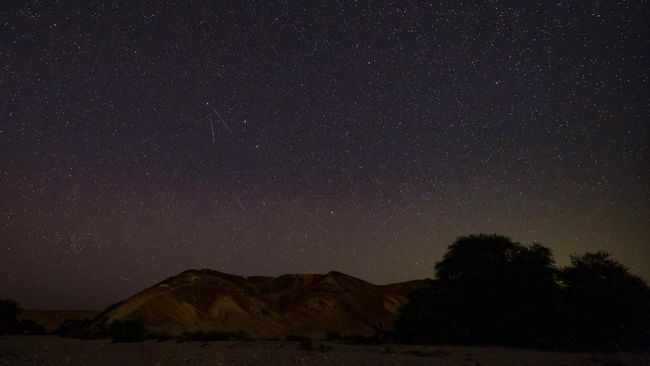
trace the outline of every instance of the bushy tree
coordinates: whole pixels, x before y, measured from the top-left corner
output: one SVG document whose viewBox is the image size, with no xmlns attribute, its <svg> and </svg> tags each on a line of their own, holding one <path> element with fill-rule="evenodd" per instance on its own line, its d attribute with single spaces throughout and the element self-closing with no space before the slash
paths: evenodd
<svg viewBox="0 0 650 366">
<path fill-rule="evenodd" d="M 644 349 L 650 348 L 650 290 L 644 281 L 637 276 L 630 274 L 627 268 L 611 258 L 609 254 L 604 252 L 597 252 L 571 257 L 571 265 L 563 269 L 560 277 L 564 295 L 565 309 L 564 322 L 568 325 L 562 337 L 571 349 L 610 351 Z"/>
<path fill-rule="evenodd" d="M 409 300 L 408 304 L 402 307 L 395 325 L 398 336 L 401 341 L 407 343 L 422 343 L 426 344 L 457 343 L 461 341 L 455 328 L 454 320 L 446 317 L 455 310 L 449 308 L 460 301 L 452 297 L 456 294 L 449 291 L 437 281 L 434 283 L 415 290 L 409 294 Z M 440 301 L 443 297 L 447 301 Z"/>
<path fill-rule="evenodd" d="M 581 350 L 613 351 L 650 349 L 650 291 L 643 279 L 629 273 L 628 269 L 603 252 L 572 256 L 570 265 L 560 270 L 555 267 L 550 249 L 538 244 L 524 246 L 500 235 L 471 235 L 457 239 L 435 268 L 436 278 L 432 285 L 420 289 L 410 294 L 408 304 L 402 308 L 396 324 L 398 333 L 402 341 L 416 343 L 490 344 Z"/>
<path fill-rule="evenodd" d="M 557 317 L 552 316 L 559 303 L 557 287 L 554 281 L 556 270 L 550 249 L 538 244 L 524 246 L 504 236 L 479 234 L 457 238 L 441 261 L 435 265 L 436 279 L 432 285 L 411 294 L 409 304 L 403 308 L 397 323 L 398 330 L 405 340 L 433 343 L 534 345 L 542 342 L 554 328 Z"/>
<path fill-rule="evenodd" d="M 7 299 L 0 299 L 0 334 L 6 334 L 15 332 L 17 328 L 22 312 L 23 311 L 21 307 L 17 302 Z"/>
</svg>

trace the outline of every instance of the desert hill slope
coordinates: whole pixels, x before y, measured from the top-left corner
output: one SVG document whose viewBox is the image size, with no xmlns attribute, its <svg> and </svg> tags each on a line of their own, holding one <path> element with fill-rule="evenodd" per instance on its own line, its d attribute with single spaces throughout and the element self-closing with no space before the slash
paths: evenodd
<svg viewBox="0 0 650 366">
<path fill-rule="evenodd" d="M 330 272 L 326 274 L 293 274 L 276 277 L 243 277 L 205 269 L 187 271 L 159 283 L 106 310 L 98 317 L 93 325 L 94 329 L 102 329 L 114 321 L 127 320 L 139 320 L 151 331 L 172 335 L 179 335 L 185 332 L 238 332 L 242 331 L 253 337 L 280 337 L 295 335 L 316 339 L 325 338 L 328 333 L 336 332 L 342 335 L 371 335 L 375 333 L 373 326 L 391 330 L 399 308 L 406 303 L 408 292 L 425 284 L 428 280 L 412 281 L 388 285 L 374 285 L 354 277 L 338 272 Z"/>
<path fill-rule="evenodd" d="M 96 317 L 100 314 L 100 311 L 88 310 L 34 310 L 28 309 L 23 312 L 20 319 L 26 319 L 35 321 L 35 322 L 44 326 L 48 332 L 54 332 L 63 323 L 67 320 L 76 320 L 81 321 L 87 319 L 92 319 Z"/>
</svg>

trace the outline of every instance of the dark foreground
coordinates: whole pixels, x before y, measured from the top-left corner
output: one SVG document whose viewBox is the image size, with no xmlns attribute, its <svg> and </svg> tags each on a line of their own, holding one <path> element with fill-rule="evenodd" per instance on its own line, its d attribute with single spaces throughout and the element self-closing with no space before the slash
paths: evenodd
<svg viewBox="0 0 650 366">
<path fill-rule="evenodd" d="M 54 336 L 0 336 L 0 365 L 189 365 L 193 366 L 216 365 L 429 365 L 541 365 L 585 365 L 605 366 L 628 365 L 650 365 L 650 356 L 631 354 L 605 354 L 546 352 L 501 348 L 395 346 L 353 346 L 327 342 L 314 342 L 308 343 L 275 341 L 180 343 L 173 341 L 112 344 L 107 340 L 83 340 L 67 339 Z"/>
</svg>

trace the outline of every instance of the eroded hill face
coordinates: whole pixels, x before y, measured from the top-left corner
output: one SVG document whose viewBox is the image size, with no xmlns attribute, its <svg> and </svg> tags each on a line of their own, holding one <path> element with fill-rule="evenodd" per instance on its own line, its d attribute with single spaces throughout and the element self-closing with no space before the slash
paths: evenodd
<svg viewBox="0 0 650 366">
<path fill-rule="evenodd" d="M 342 335 L 360 335 L 369 336 L 375 333 L 373 326 L 391 330 L 399 308 L 407 302 L 407 293 L 427 281 L 413 281 L 390 285 L 378 286 L 341 273 L 284 275 L 279 277 L 242 277 L 209 270 L 191 270 L 166 280 L 139 293 L 103 314 L 94 325 L 101 328 L 117 320 L 139 320 L 151 331 L 175 336 L 187 332 L 238 332 L 242 331 L 253 337 L 280 337 L 295 335 L 316 339 L 324 339 L 328 333 L 336 332 Z"/>
</svg>

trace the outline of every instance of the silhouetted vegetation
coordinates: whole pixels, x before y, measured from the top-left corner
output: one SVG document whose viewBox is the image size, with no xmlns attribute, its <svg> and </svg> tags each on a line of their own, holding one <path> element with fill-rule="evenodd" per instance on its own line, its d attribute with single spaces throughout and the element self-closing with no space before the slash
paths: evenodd
<svg viewBox="0 0 650 366">
<path fill-rule="evenodd" d="M 47 332 L 44 326 L 30 319 L 20 319 L 23 312 L 22 307 L 15 301 L 6 299 L 2 299 L 0 302 L 0 334 L 26 334 L 33 335 L 46 334 Z"/>
<path fill-rule="evenodd" d="M 134 342 L 141 341 L 145 339 L 147 334 L 147 330 L 141 322 L 136 320 L 124 320 L 122 321 L 115 321 L 111 323 L 108 327 L 107 335 L 115 342 Z"/>
<path fill-rule="evenodd" d="M 336 340 L 341 338 L 341 336 L 340 332 L 331 330 L 326 332 L 325 340 L 330 341 Z"/>
<path fill-rule="evenodd" d="M 550 249 L 538 244 L 525 246 L 499 235 L 474 235 L 458 238 L 435 268 L 436 278 L 432 285 L 418 289 L 410 294 L 410 302 L 402 309 L 396 324 L 400 340 L 410 343 L 483 345 L 484 344 L 582 350 L 624 350 L 648 347 L 648 312 L 650 301 L 648 286 L 639 278 L 628 273 L 627 269 L 604 253 L 588 254 L 572 257 L 571 265 L 560 270 L 556 267 Z"/>
<path fill-rule="evenodd" d="M 298 349 L 300 350 L 311 351 L 314 349 L 313 346 L 312 342 L 308 340 L 304 340 L 306 341 L 301 341 L 298 345 Z"/>
<path fill-rule="evenodd" d="M 312 342 L 313 341 L 305 340 L 306 341 L 301 341 L 298 345 L 298 350 L 309 351 L 313 351 L 328 352 L 332 351 L 333 348 L 331 346 L 324 344 L 318 344 L 317 348 Z"/>
<path fill-rule="evenodd" d="M 565 309 L 565 322 L 571 326 L 564 328 L 564 338 L 569 348 L 595 350 L 650 349 L 650 290 L 642 279 L 629 273 L 627 268 L 609 257 L 608 253 L 598 252 L 571 257 L 571 265 L 561 272 L 560 279 L 563 289 Z"/>
<path fill-rule="evenodd" d="M 79 320 L 81 319 L 68 319 L 63 321 L 55 331 L 55 333 L 63 337 L 81 339 L 86 339 L 91 338 L 88 330 L 88 326 L 93 322 L 89 319 Z"/>
<path fill-rule="evenodd" d="M 310 338 L 300 335 L 290 334 L 285 337 L 286 342 L 287 341 L 291 341 L 294 342 L 299 341 L 297 342 L 306 341 L 310 341 Z"/>
<path fill-rule="evenodd" d="M 6 334 L 13 333 L 16 331 L 22 311 L 23 311 L 21 307 L 17 302 L 7 299 L 0 299 L 0 334 Z"/>
<path fill-rule="evenodd" d="M 42 325 L 30 319 L 21 319 L 17 325 L 16 333 L 30 335 L 42 335 L 47 334 L 46 328 Z"/>
<path fill-rule="evenodd" d="M 376 336 L 372 336 L 352 335 L 348 335 L 342 336 L 337 339 L 333 339 L 330 341 L 334 341 L 338 343 L 349 345 L 380 345 L 384 340 Z"/>
<path fill-rule="evenodd" d="M 252 338 L 246 333 L 242 331 L 236 332 L 209 331 L 208 331 L 206 332 L 186 332 L 180 337 L 179 341 L 189 341 L 187 342 L 196 341 L 204 342 L 213 341 L 220 341 L 243 340 L 248 340 Z"/>
</svg>

